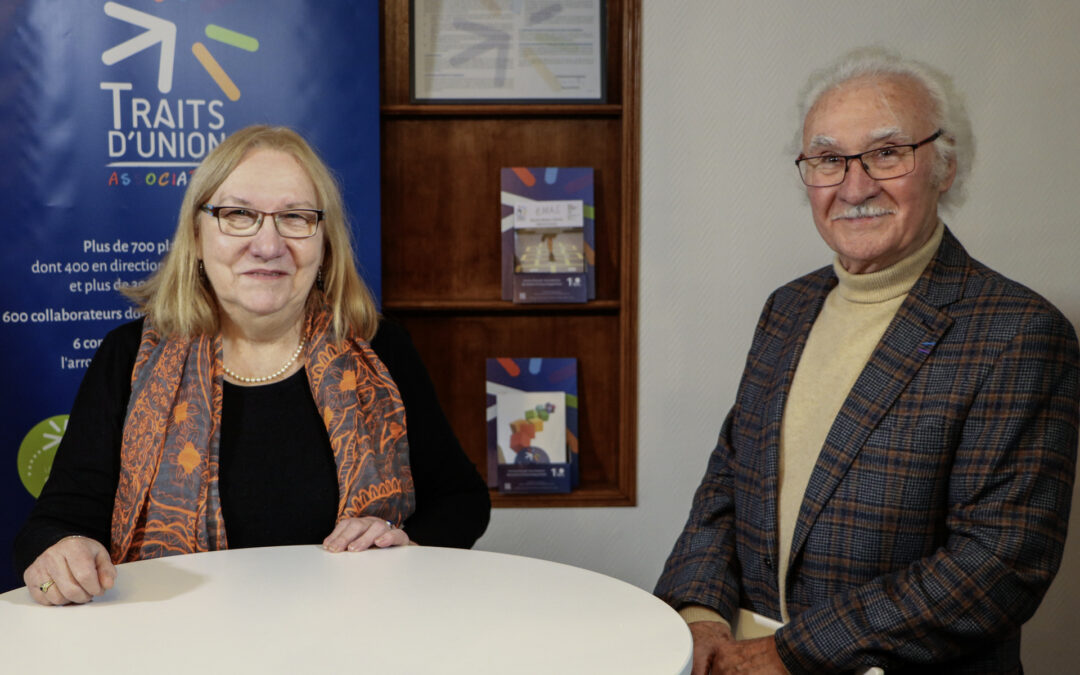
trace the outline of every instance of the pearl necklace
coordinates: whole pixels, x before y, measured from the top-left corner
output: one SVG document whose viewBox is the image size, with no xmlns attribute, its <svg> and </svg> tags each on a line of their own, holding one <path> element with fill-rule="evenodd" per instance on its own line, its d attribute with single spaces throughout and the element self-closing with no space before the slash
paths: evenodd
<svg viewBox="0 0 1080 675">
<path fill-rule="evenodd" d="M 223 369 L 226 374 L 235 380 L 250 384 L 257 384 L 274 380 L 285 372 L 293 365 L 300 355 L 305 345 L 305 340 L 301 339 L 298 346 L 292 355 L 281 368 L 269 375 L 261 377 L 246 377 L 239 375 L 223 364 Z"/>
</svg>

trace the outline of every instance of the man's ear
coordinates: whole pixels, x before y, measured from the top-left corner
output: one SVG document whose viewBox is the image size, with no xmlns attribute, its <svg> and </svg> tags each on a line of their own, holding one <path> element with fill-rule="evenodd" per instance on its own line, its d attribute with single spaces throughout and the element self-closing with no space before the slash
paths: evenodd
<svg viewBox="0 0 1080 675">
<path fill-rule="evenodd" d="M 948 161 L 946 171 L 938 187 L 940 195 L 948 191 L 956 178 L 957 168 L 957 164 L 955 154 L 948 158 Z"/>
</svg>

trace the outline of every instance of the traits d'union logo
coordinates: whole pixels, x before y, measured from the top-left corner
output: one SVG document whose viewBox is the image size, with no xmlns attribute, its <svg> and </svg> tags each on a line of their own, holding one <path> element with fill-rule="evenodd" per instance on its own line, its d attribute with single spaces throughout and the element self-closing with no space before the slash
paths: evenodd
<svg viewBox="0 0 1080 675">
<path fill-rule="evenodd" d="M 160 54 L 158 67 L 157 88 L 162 94 L 169 93 L 172 89 L 176 47 L 177 28 L 175 23 L 112 1 L 104 3 L 104 12 L 109 17 L 144 28 L 144 32 L 104 51 L 101 58 L 104 64 L 110 66 L 147 49 L 160 45 Z M 236 101 L 242 96 L 240 90 L 203 42 L 195 41 L 191 47 L 192 54 L 229 100 Z M 205 36 L 210 40 L 250 52 L 256 52 L 259 48 L 259 41 L 254 37 L 209 23 L 204 29 Z"/>
</svg>

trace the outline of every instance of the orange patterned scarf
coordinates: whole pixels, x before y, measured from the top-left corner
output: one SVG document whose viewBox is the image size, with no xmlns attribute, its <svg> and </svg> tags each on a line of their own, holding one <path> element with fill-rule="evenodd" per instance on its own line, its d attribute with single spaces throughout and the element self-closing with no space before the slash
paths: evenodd
<svg viewBox="0 0 1080 675">
<path fill-rule="evenodd" d="M 204 335 L 188 338 L 160 336 L 147 319 L 132 375 L 132 391 L 123 432 L 120 477 L 112 514 L 111 557 L 115 563 L 227 548 L 226 528 L 222 518 L 218 478 L 223 376 L 221 337 Z M 415 499 L 409 462 L 404 405 L 389 373 L 366 341 L 348 338 L 343 345 L 333 344 L 329 333 L 330 315 L 325 307 L 308 318 L 306 329 L 309 344 L 306 371 L 313 396 L 327 428 L 338 472 L 339 494 L 338 518 L 371 515 L 400 524 L 414 511 Z"/>
</svg>

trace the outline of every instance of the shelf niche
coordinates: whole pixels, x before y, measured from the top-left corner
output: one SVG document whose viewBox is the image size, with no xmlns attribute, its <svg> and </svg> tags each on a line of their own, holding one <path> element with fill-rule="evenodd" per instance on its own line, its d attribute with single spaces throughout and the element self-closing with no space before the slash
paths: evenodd
<svg viewBox="0 0 1080 675">
<path fill-rule="evenodd" d="M 408 328 L 432 378 L 441 403 L 465 451 L 481 472 L 486 474 L 485 359 L 489 357 L 574 357 L 578 359 L 580 488 L 568 494 L 519 495 L 491 492 L 494 507 L 629 506 L 636 504 L 638 227 L 640 104 L 640 0 L 606 0 L 606 104 L 413 104 L 409 92 L 409 0 L 387 0 L 381 4 L 381 139 L 383 312 Z M 596 170 L 596 301 L 578 305 L 520 305 L 501 300 L 499 170 L 511 166 L 590 166 Z"/>
</svg>

